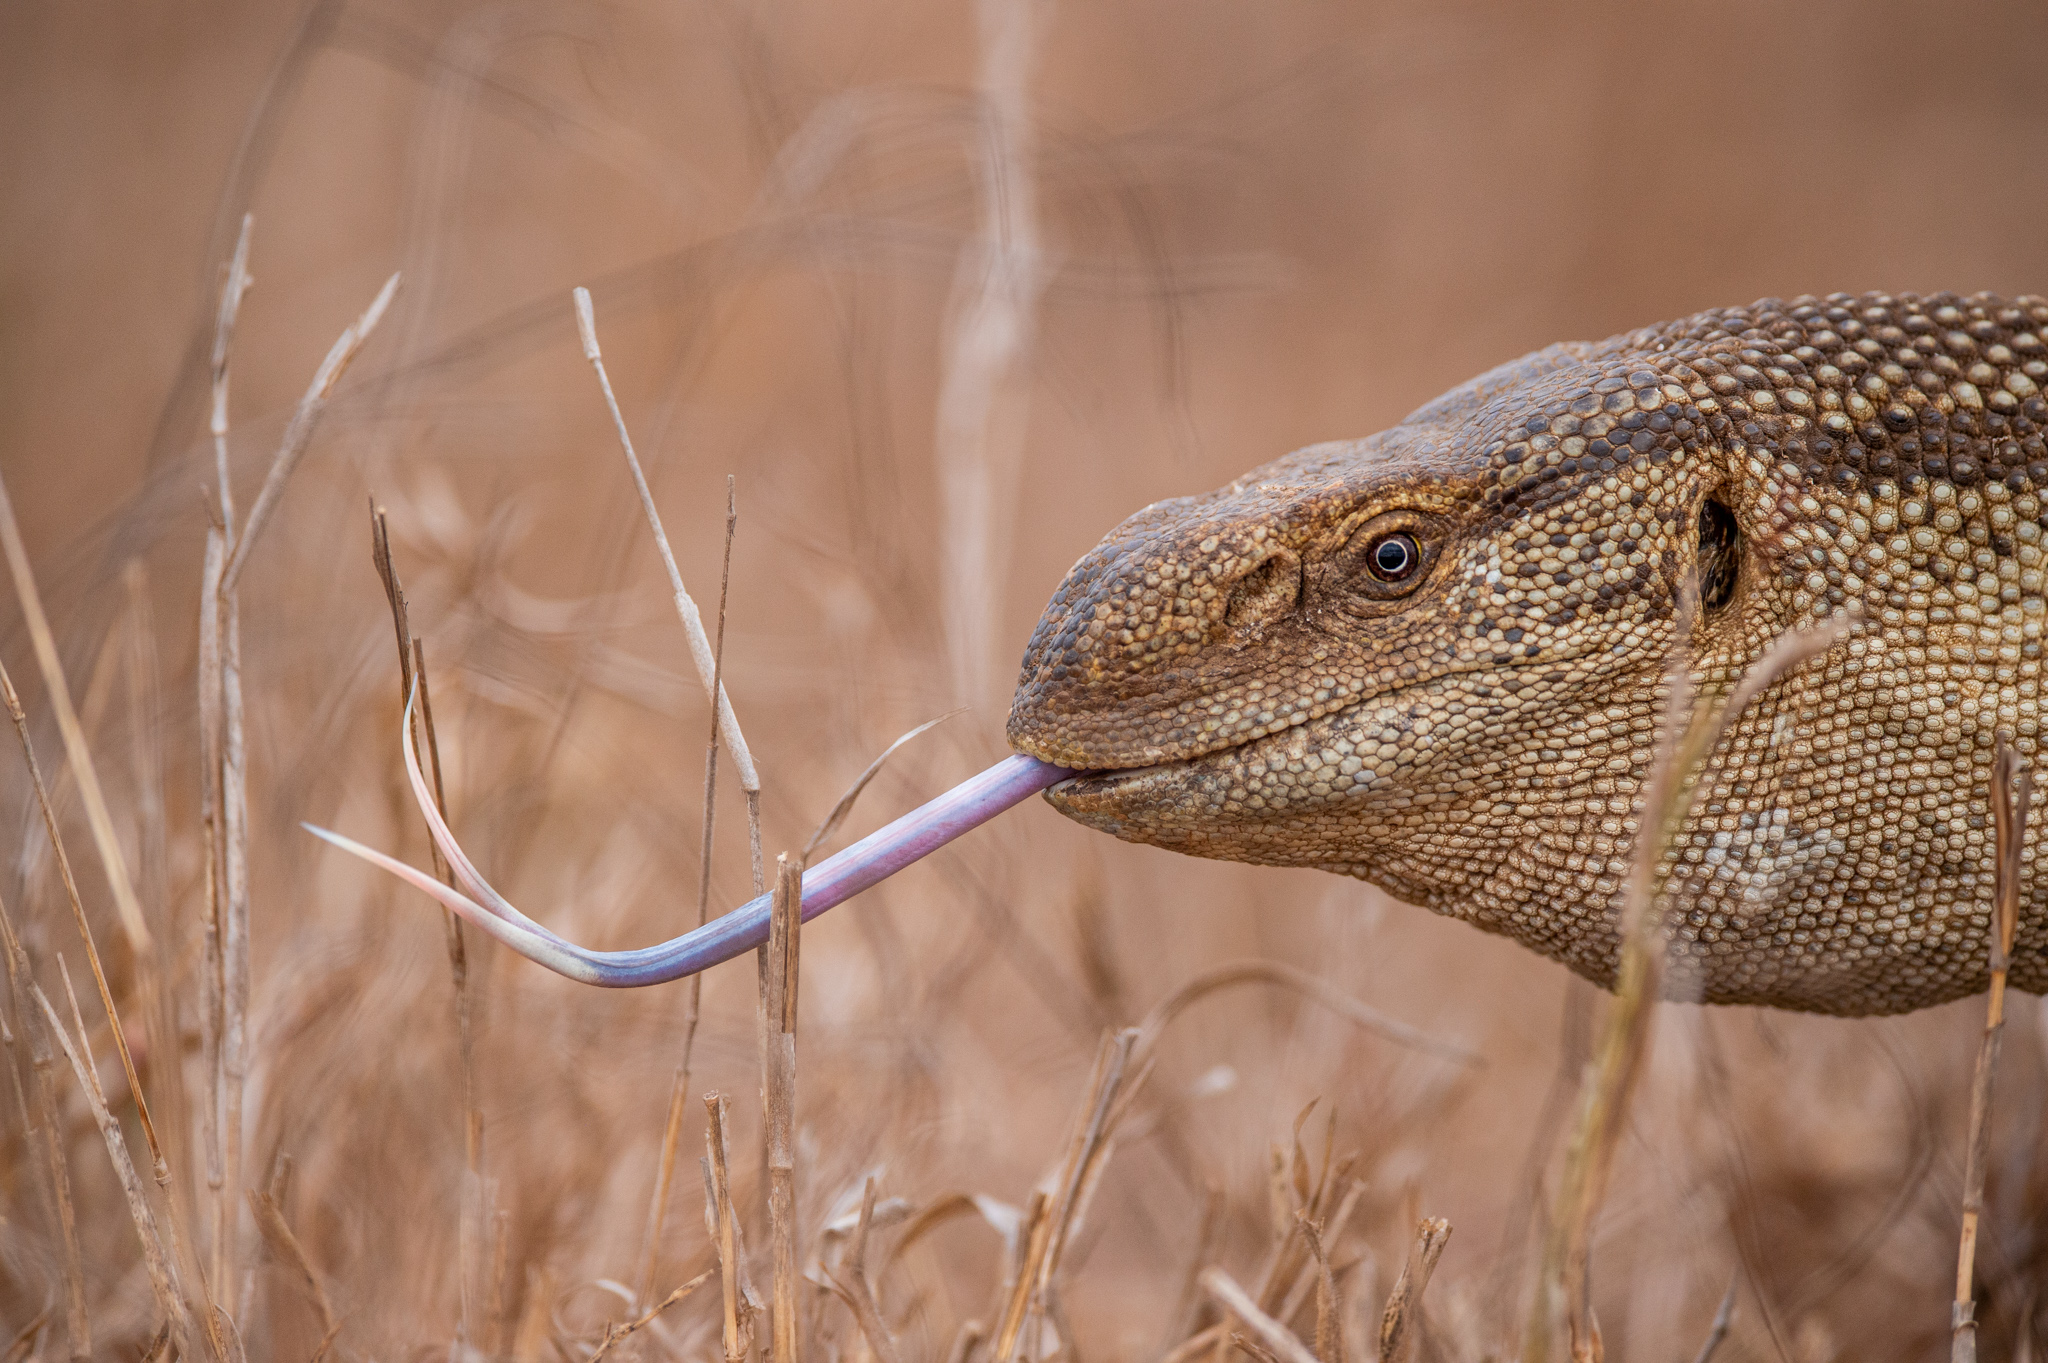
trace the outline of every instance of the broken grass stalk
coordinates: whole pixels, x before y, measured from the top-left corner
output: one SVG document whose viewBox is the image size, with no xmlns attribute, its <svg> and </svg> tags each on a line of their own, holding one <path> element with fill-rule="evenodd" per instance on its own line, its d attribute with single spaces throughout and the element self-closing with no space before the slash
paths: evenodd
<svg viewBox="0 0 2048 1363">
<path fill-rule="evenodd" d="M 2018 915 L 2026 820 L 2032 792 L 2032 771 L 2010 743 L 2001 736 L 1994 761 L 1991 790 L 1995 838 L 1994 909 L 1989 957 L 1989 986 L 1986 1022 L 1973 1072 L 1955 1298 L 1952 1309 L 1952 1363 L 1974 1363 L 1977 1356 L 1974 1288 L 1975 1258 L 1989 1152 L 1989 1112 L 2004 1023 L 2004 1002 Z"/>
</svg>

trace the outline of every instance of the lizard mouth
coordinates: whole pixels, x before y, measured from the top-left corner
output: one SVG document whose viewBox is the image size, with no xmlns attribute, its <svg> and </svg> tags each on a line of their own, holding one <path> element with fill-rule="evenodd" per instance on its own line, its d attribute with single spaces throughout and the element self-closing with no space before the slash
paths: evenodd
<svg viewBox="0 0 2048 1363">
<path fill-rule="evenodd" d="M 1105 769 L 1081 772 L 1047 789 L 1048 796 L 1099 795 L 1113 791 L 1125 791 L 1140 786 L 1150 778 L 1159 778 L 1162 784 L 1188 771 L 1197 764 L 1220 753 L 1234 751 L 1234 747 L 1214 750 L 1192 757 L 1138 767 Z"/>
</svg>

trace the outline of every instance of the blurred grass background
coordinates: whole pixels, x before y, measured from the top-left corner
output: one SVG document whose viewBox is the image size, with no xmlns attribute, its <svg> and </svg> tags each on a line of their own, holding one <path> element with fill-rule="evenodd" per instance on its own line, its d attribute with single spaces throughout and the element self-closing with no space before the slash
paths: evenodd
<svg viewBox="0 0 2048 1363">
<path fill-rule="evenodd" d="M 1070 4 L 1040 9 L 1025 81 L 1040 290 L 992 411 L 992 521 L 951 519 L 935 419 L 964 301 L 985 268 L 983 46 L 971 4 L 324 3 L 0 10 L 0 458 L 118 816 L 143 857 L 144 754 L 160 755 L 167 846 L 149 910 L 189 982 L 201 887 L 193 630 L 212 461 L 204 405 L 217 275 L 245 210 L 256 220 L 234 370 L 233 470 L 245 505 L 319 356 L 394 268 L 406 286 L 333 404 L 242 589 L 254 849 L 250 1181 L 292 1160 L 287 1213 L 342 1312 L 345 1357 L 413 1357 L 456 1332 L 462 1125 L 442 929 L 425 901 L 325 852 L 295 825 L 312 819 L 424 863 L 426 844 L 401 788 L 389 626 L 368 552 L 365 494 L 384 502 L 431 665 L 457 829 L 499 888 L 567 936 L 600 947 L 643 945 L 692 919 L 706 712 L 600 399 L 577 349 L 568 289 L 591 286 L 611 370 L 692 589 L 715 596 L 728 472 L 740 498 L 725 676 L 763 772 L 767 849 L 797 848 L 869 757 L 913 723 L 967 705 L 878 779 L 848 831 L 859 834 L 999 757 L 1009 682 L 1036 613 L 1069 562 L 1141 504 L 1209 488 L 1303 443 L 1376 431 L 1453 383 L 1528 350 L 1770 294 L 2048 288 L 2048 11 L 2026 4 Z M 1093 1212 L 1067 1307 L 1088 1358 L 1157 1357 L 1196 1244 L 1207 1187 L 1225 1192 L 1220 1260 L 1250 1275 L 1267 1243 L 1267 1149 L 1318 1096 L 1370 1186 L 1346 1254 L 1371 1321 L 1420 1209 L 1453 1221 L 1424 1350 L 1475 1358 L 1512 1337 L 1535 1204 L 1593 999 L 1559 968 L 1345 880 L 1194 862 L 1098 839 L 1034 803 L 806 930 L 801 1203 L 815 1226 L 868 1171 L 914 1202 L 959 1189 L 1018 1204 L 1058 1155 L 1099 1039 L 1207 965 L 1252 955 L 1291 962 L 1488 1058 L 1465 1074 L 1270 994 L 1220 995 L 1177 1025 Z M 1733 1273 L 1743 1307 L 1722 1359 L 1930 1358 L 1945 1348 L 1968 1070 L 1982 1013 L 1975 1003 L 1856 1024 L 1729 1009 L 1670 1009 L 1595 1252 L 1595 1301 L 1614 1357 L 1690 1357 Z M 509 1356 L 535 1310 L 566 1341 L 621 1313 L 593 1282 L 636 1274 L 683 1010 L 679 988 L 607 995 L 550 978 L 471 937 L 497 1290 L 468 1344 Z M 1989 1355 L 2029 1348 L 2043 1266 L 2042 1019 L 2028 999 L 2008 1039 L 1983 1266 Z M 154 1329 L 131 1224 L 76 1094 L 71 1150 L 98 1340 L 133 1357 Z M 885 1294 L 912 1357 L 940 1357 L 999 1273 L 996 1237 L 966 1222 L 938 1231 Z M 43 963 L 76 942 L 19 762 L 0 757 L 1 890 Z M 0 1322 L 25 1327 L 56 1293 L 47 1219 L 15 1108 L 5 1126 Z M 713 974 L 693 1087 L 734 1092 L 741 1127 L 755 1120 L 751 971 Z M 305 1357 L 321 1334 L 290 1281 L 245 1231 L 243 1340 L 251 1356 Z M 116 694 L 129 563 L 145 569 L 160 687 L 142 719 L 90 693 Z M 985 653 L 963 670 L 946 616 L 947 534 L 978 536 Z M 59 783 L 68 839 L 121 991 L 135 989 L 75 796 Z M 48 767 L 62 763 L 16 612 L 0 629 Z M 664 1281 L 709 1262 L 686 1176 L 663 1245 Z M 749 894 L 742 819 L 721 807 L 713 906 Z M 649 1350 L 711 1356 L 699 1300 Z M 146 1083 L 193 1061 L 190 1037 L 143 1037 Z M 197 1196 L 192 1127 L 173 1122 L 172 1163 Z"/>
</svg>

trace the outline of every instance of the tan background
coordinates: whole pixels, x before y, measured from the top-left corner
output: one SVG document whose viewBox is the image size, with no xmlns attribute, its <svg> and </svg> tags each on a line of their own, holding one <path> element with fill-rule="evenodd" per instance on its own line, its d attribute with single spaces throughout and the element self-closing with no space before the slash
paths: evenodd
<svg viewBox="0 0 2048 1363">
<path fill-rule="evenodd" d="M 300 818 L 425 857 L 395 781 L 396 683 L 363 521 L 366 492 L 385 501 L 436 675 L 459 831 L 504 891 L 579 941 L 633 946 L 677 930 L 693 910 L 705 714 L 602 405 L 576 347 L 567 291 L 591 285 L 613 371 L 690 583 L 714 595 L 726 474 L 739 488 L 727 680 L 764 772 L 768 850 L 793 847 L 889 738 L 955 703 L 939 609 L 943 514 L 933 428 L 957 269 L 977 233 L 976 22 L 971 5 L 370 4 L 5 8 L 0 26 L 0 457 L 79 691 L 123 611 L 122 565 L 146 565 L 164 687 L 147 734 L 109 706 L 94 732 L 118 812 L 138 808 L 127 752 L 162 745 L 170 825 L 160 922 L 189 943 L 199 900 L 192 633 L 207 487 L 203 368 L 218 268 L 245 207 L 257 218 L 234 384 L 236 490 L 246 506 L 313 365 L 392 269 L 407 283 L 318 433 L 244 589 L 256 854 L 253 1167 L 295 1160 L 291 1216 L 348 1315 L 343 1348 L 388 1358 L 452 1332 L 461 1136 L 440 929 L 423 903 L 316 847 Z M 1067 563 L 1144 502 L 1207 488 L 1304 442 L 1374 431 L 1462 378 L 1533 348 L 1775 293 L 2048 288 L 2048 9 L 1892 3 L 1254 5 L 1203 1 L 1050 8 L 1030 89 L 1047 288 L 1003 420 L 1020 447 L 991 601 L 1000 676 Z M 1257 954 L 1309 967 L 1402 1019 L 1479 1045 L 1489 1064 L 1463 1077 L 1268 995 L 1218 998 L 1178 1025 L 1151 1090 L 1160 1103 L 1112 1164 L 1070 1307 L 1090 1357 L 1152 1357 L 1193 1247 L 1205 1179 L 1230 1191 L 1225 1263 L 1249 1276 L 1261 1253 L 1266 1147 L 1319 1095 L 1372 1179 L 1360 1236 L 1385 1291 L 1410 1198 L 1457 1227 L 1433 1295 L 1447 1357 L 1502 1338 L 1523 1278 L 1529 1188 L 1554 1134 L 1561 1052 L 1590 995 L 1552 965 L 1334 878 L 1201 864 L 1088 836 L 1035 803 L 823 922 L 805 939 L 805 1204 L 814 1221 L 870 1166 L 909 1198 L 963 1188 L 1019 1203 L 1056 1154 L 1098 1037 L 1207 964 Z M 1596 1253 L 1596 1300 L 1614 1357 L 1690 1356 L 1738 1262 L 1745 1307 L 1725 1358 L 1927 1357 L 1944 1348 L 1973 1004 L 1856 1025 L 1731 1010 L 1672 1009 Z M 680 989 L 599 996 L 479 947 L 491 1204 L 505 1212 L 507 1318 L 537 1289 L 633 1275 L 682 1012 Z M 1991 1350 L 2005 1351 L 2040 1279 L 2039 1018 L 2026 998 L 2009 1044 L 1984 1265 Z M 998 756 L 1005 686 L 995 683 L 882 777 L 854 818 L 859 833 Z M 894 1289 L 916 1356 L 938 1355 L 996 1272 L 992 1236 L 962 1223 Z M 147 1297 L 104 1157 L 82 1126 L 73 1147 L 97 1308 L 146 1340 Z M 73 942 L 14 764 L 0 759 L 9 844 L 0 888 L 49 954 Z M 694 1086 L 726 1088 L 752 1123 L 750 972 L 714 975 Z M 319 1338 L 282 1273 L 256 1270 L 247 1330 L 281 1357 Z M 48 1295 L 32 1226 L 9 1223 L 0 1320 L 26 1319 Z M 720 907 L 748 890 L 739 809 L 727 786 L 713 886 Z M 704 1261 L 694 1182 L 683 1183 L 664 1273 Z M 565 1330 L 590 1329 L 608 1303 L 585 1290 L 561 1306 Z M 11 606 L 0 647 L 18 679 L 34 672 Z"/>
</svg>

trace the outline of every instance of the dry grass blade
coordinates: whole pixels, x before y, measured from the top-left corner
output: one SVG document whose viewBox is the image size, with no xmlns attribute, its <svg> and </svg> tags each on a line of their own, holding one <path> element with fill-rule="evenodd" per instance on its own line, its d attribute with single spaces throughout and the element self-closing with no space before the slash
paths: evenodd
<svg viewBox="0 0 2048 1363">
<path fill-rule="evenodd" d="M 100 955 L 87 918 L 48 792 L 34 751 L 24 710 L 4 664 L 0 664 L 0 692 L 15 728 L 62 883 L 85 949 L 89 967 L 109 1021 L 112 1036 L 148 1147 L 155 1177 L 160 1184 L 168 1184 L 168 1169 Z M 147 970 L 147 962 L 137 958 L 138 971 Z"/>
<path fill-rule="evenodd" d="M 216 705 L 217 723 L 210 728 L 218 744 L 204 754 L 210 771 L 217 770 L 217 875 L 214 881 L 218 936 L 221 1009 L 218 1107 L 221 1191 L 216 1198 L 214 1277 L 220 1304 L 229 1318 L 235 1315 L 240 1220 L 235 1192 L 240 1184 L 247 1068 L 246 1028 L 250 991 L 247 757 L 241 672 L 238 582 L 303 453 L 334 388 L 388 308 L 401 278 L 393 273 L 361 316 L 334 342 L 295 409 L 247 519 L 228 543 L 225 562 L 214 583 L 210 547 L 207 584 L 218 598 L 214 641 L 201 643 L 203 683 L 207 678 L 206 653 L 212 647 L 218 659 L 218 698 L 202 697 L 202 725 L 210 705 Z M 223 537 L 233 503 L 222 483 Z"/>
<path fill-rule="evenodd" d="M 239 1208 L 247 1067 L 247 1018 L 250 993 L 249 934 L 250 900 L 246 739 L 240 665 L 240 625 L 237 593 L 223 582 L 220 615 L 220 821 L 222 884 L 220 929 L 221 1013 L 220 1051 L 222 1172 L 221 1218 L 216 1245 L 217 1297 L 230 1319 L 236 1314 L 241 1235 Z"/>
<path fill-rule="evenodd" d="M 1654 1005 L 1660 993 L 1665 951 L 1662 919 L 1656 910 L 1662 891 L 1664 857 L 1685 822 L 1704 779 L 1702 771 L 1729 725 L 1762 693 L 1797 666 L 1832 649 L 1852 632 L 1856 616 L 1846 611 L 1821 624 L 1777 638 L 1722 701 L 1693 709 L 1693 682 L 1686 660 L 1675 657 L 1668 673 L 1669 698 L 1662 737 L 1646 791 L 1620 925 L 1620 953 L 1604 1027 L 1582 1086 L 1524 1342 L 1525 1357 L 1534 1363 L 1550 1358 L 1559 1321 L 1565 1324 L 1573 1357 L 1597 1352 L 1597 1329 L 1590 1317 L 1587 1263 L 1592 1222 L 1604 1197 L 1622 1125 L 1647 1048 Z M 1688 639 L 1698 602 L 1692 593 L 1682 595 L 1675 634 Z"/>
<path fill-rule="evenodd" d="M 33 1356 L 39 1356 L 41 1334 L 48 1324 L 55 1310 L 54 1304 L 45 1307 L 26 1324 L 17 1331 L 4 1353 L 0 1353 L 0 1363 L 19 1363 L 23 1359 Z M 89 1357 L 88 1349 L 85 1353 L 73 1353 L 73 1357 Z"/>
<path fill-rule="evenodd" d="M 139 870 L 138 890 L 145 908 L 157 915 L 156 956 L 149 969 L 137 973 L 148 1036 L 169 1038 L 181 1035 L 175 986 L 179 977 L 181 943 L 169 890 L 169 852 L 163 778 L 163 735 L 157 638 L 146 565 L 139 556 L 124 564 L 122 576 L 126 598 L 126 669 Z M 189 1098 L 182 1064 L 154 1068 L 159 1107 L 174 1144 L 190 1127 Z M 177 1190 L 166 1185 L 166 1196 L 192 1197 L 191 1168 Z M 159 1175 L 168 1179 L 167 1167 Z"/>
<path fill-rule="evenodd" d="M 802 863 L 784 854 L 777 858 L 777 881 L 764 981 L 763 1012 L 769 1022 L 763 1080 L 767 1153 L 769 1212 L 773 1275 L 771 1306 L 771 1344 L 774 1363 L 795 1363 L 798 1353 L 798 1254 L 795 1197 L 795 1125 L 796 1043 L 801 927 Z"/>
<path fill-rule="evenodd" d="M 1343 1337 L 1341 1301 L 1325 1248 L 1322 1228 L 1304 1212 L 1296 1212 L 1300 1229 L 1313 1257 L 1315 1268 L 1316 1322 L 1314 1350 L 1321 1363 L 1346 1363 L 1348 1355 Z"/>
<path fill-rule="evenodd" d="M 1019 1228 L 1013 1266 L 1005 1282 L 993 1353 L 996 1363 L 1011 1363 L 1029 1319 L 1037 1268 L 1044 1258 L 1051 1224 L 1051 1200 L 1042 1189 L 1035 1190 Z"/>
<path fill-rule="evenodd" d="M 282 495 L 285 486 L 308 445 L 332 392 L 387 310 L 400 284 L 400 274 L 392 273 L 364 312 L 338 337 L 322 361 L 296 407 L 243 528 L 233 541 L 233 549 L 223 574 L 221 591 L 233 594 L 255 544 Z M 224 404 L 219 417 L 225 422 Z"/>
<path fill-rule="evenodd" d="M 209 426 L 214 445 L 217 484 L 224 530 L 232 537 L 234 516 L 227 443 L 229 427 L 229 387 L 232 340 L 242 298 L 252 282 L 246 270 L 254 215 L 244 214 L 238 239 L 223 281 L 218 309 L 211 361 L 211 402 Z"/>
<path fill-rule="evenodd" d="M 338 1333 L 339 1325 L 327 1292 L 303 1247 L 285 1219 L 275 1198 L 266 1190 L 250 1189 L 247 1196 L 258 1230 L 274 1255 L 293 1269 L 300 1281 L 306 1296 L 320 1319 L 323 1334 L 329 1341 Z"/>
<path fill-rule="evenodd" d="M 1284 1325 L 1263 1311 L 1245 1290 L 1223 1270 L 1213 1266 L 1203 1271 L 1199 1280 L 1202 1286 L 1224 1311 L 1248 1328 L 1260 1343 L 1282 1363 L 1318 1363 L 1316 1355 Z"/>
<path fill-rule="evenodd" d="M 1975 1259 L 1989 1153 L 1989 1112 L 2004 1023 L 2004 1002 L 2019 909 L 2026 822 L 2032 787 L 2031 770 L 2007 738 L 2001 736 L 1995 757 L 1990 791 L 1995 837 L 1994 915 L 1989 953 L 1989 986 L 1986 1022 L 1973 1070 L 1955 1298 L 1952 1313 L 1951 1363 L 1973 1363 L 1977 1356 L 1974 1291 Z"/>
<path fill-rule="evenodd" d="M 28 1047 L 36 1097 L 32 1114 L 25 1099 L 22 1103 L 31 1141 L 41 1145 L 62 1249 L 61 1271 L 64 1285 L 69 1356 L 77 1360 L 91 1356 L 92 1344 L 72 1190 L 55 1087 L 54 1056 L 44 1018 L 27 1004 L 33 984 L 29 961 L 4 902 L 0 902 L 0 953 L 4 953 L 10 1010 L 15 1010 L 19 1029 Z M 10 1053 L 14 1044 L 11 1033 L 7 1040 Z"/>
<path fill-rule="evenodd" d="M 4 479 L 0 479 L 0 548 L 4 550 L 66 753 L 129 945 L 140 968 L 146 968 L 152 939 L 129 875 L 124 853 L 102 791 L 80 720 L 74 708 L 55 641 L 44 611 Z"/>
<path fill-rule="evenodd" d="M 1383 1311 L 1379 1340 L 1380 1363 L 1403 1363 L 1413 1355 L 1420 1329 L 1422 1297 L 1451 1234 L 1450 1223 L 1442 1218 L 1429 1218 L 1418 1221 L 1415 1240 Z"/>
<path fill-rule="evenodd" d="M 211 1207 L 212 1254 L 210 1280 L 219 1284 L 226 1277 L 232 1207 L 225 1192 L 225 961 L 226 880 L 225 827 L 222 806 L 224 728 L 219 586 L 225 563 L 225 537 L 221 527 L 209 527 L 204 551 L 197 645 L 202 788 L 201 821 L 205 847 L 205 883 L 201 975 L 201 1053 L 205 1081 L 201 1113 L 201 1135 Z"/>
<path fill-rule="evenodd" d="M 827 1272 L 827 1285 L 847 1306 L 854 1315 L 869 1348 L 881 1363 L 901 1363 L 900 1354 L 883 1318 L 868 1277 L 866 1261 L 869 1235 L 875 1212 L 875 1179 L 871 1176 L 865 1180 L 860 1216 L 845 1255 L 840 1264 L 844 1277 Z"/>
<path fill-rule="evenodd" d="M 801 863 L 806 866 L 820 847 L 828 841 L 844 821 L 867 786 L 897 750 L 959 712 L 955 710 L 919 725 L 898 737 L 859 774 L 814 833 L 802 852 Z"/>
<path fill-rule="evenodd" d="M 962 1324 L 947 1352 L 946 1363 L 966 1363 L 986 1335 L 986 1324 L 978 1319 L 970 1319 Z"/>
<path fill-rule="evenodd" d="M 644 1267 L 637 1295 L 643 1301 L 652 1290 L 669 1204 L 669 1194 L 681 1130 L 682 1105 L 689 1088 L 694 1046 L 702 1015 L 702 973 L 689 977 L 684 1025 L 684 1041 L 658 1166 L 659 1170 L 650 1208 Z M 721 712 L 713 706 L 706 738 L 696 925 L 701 928 L 708 922 L 713 857 Z M 728 499 L 710 693 L 722 695 L 725 633 L 737 515 L 735 480 L 728 474 Z M 758 802 L 750 791 L 750 830 L 758 844 Z"/>
<path fill-rule="evenodd" d="M 151 1284 L 180 1354 L 189 1358 L 200 1357 L 176 1264 L 170 1259 L 158 1231 L 145 1187 L 131 1160 L 120 1126 L 108 1108 L 93 1065 L 81 1056 L 69 1032 L 41 988 L 32 984 L 31 992 L 75 1073 L 103 1138 L 127 1200 Z M 73 994 L 70 999 L 74 1021 L 79 1030 L 79 1046 L 84 1044 L 84 1029 Z M 70 991 L 69 975 L 65 976 L 66 991 Z"/>
<path fill-rule="evenodd" d="M 723 1343 L 726 1363 L 742 1363 L 751 1350 L 754 1335 L 753 1318 L 758 1309 L 748 1278 L 742 1235 L 730 1190 L 728 1148 L 724 1123 L 729 1100 L 715 1092 L 704 1099 L 707 1110 L 705 1177 L 707 1188 L 707 1229 L 711 1231 L 722 1277 Z"/>
<path fill-rule="evenodd" d="M 185 1233 L 172 1174 L 160 1140 L 83 904 L 30 736 L 25 713 L 4 665 L 0 665 L 0 693 L 15 727 L 60 877 L 87 955 L 89 967 L 109 1022 L 110 1031 L 150 1157 L 152 1176 L 165 1197 L 165 1222 L 169 1237 L 169 1253 L 174 1263 L 184 1264 L 188 1238 Z M 153 977 L 153 955 L 135 960 L 137 979 L 142 982 L 145 1015 L 154 1015 L 158 987 Z M 211 1300 L 204 1317 L 211 1333 Z"/>
<path fill-rule="evenodd" d="M 444 937 L 454 995 L 463 1098 L 466 1178 L 460 1211 L 459 1247 L 464 1337 L 474 1337 L 481 1291 L 483 1155 L 483 1121 L 476 1081 L 474 1003 L 469 983 L 468 956 L 460 919 L 443 905 Z M 444 823 L 449 817 L 436 728 L 433 719 L 423 641 L 410 630 L 409 604 L 391 552 L 387 514 L 371 499 L 372 559 L 384 588 L 392 618 L 398 656 L 402 722 L 417 723 L 425 735 L 436 807 Z M 455 884 L 445 859 L 429 837 L 436 873 L 445 884 Z M 409 703 L 417 687 L 418 710 Z"/>
<path fill-rule="evenodd" d="M 707 1270 L 675 1289 L 661 1301 L 630 1322 L 608 1327 L 604 1339 L 588 1358 L 585 1363 L 599 1363 L 613 1348 L 650 1323 L 671 1306 L 683 1300 L 710 1278 L 715 1270 Z"/>
<path fill-rule="evenodd" d="M 636 1287 L 635 1300 L 645 1302 L 652 1292 L 682 1129 L 689 1073 L 685 1064 L 677 1068 L 674 1076 L 659 1160 L 656 1184 L 649 1211 L 649 1226 L 642 1273 Z"/>
<path fill-rule="evenodd" d="M 1052 1183 L 1052 1193 L 1036 1193 L 1026 1219 L 1020 1258 L 994 1340 L 993 1357 L 1003 1363 L 1019 1356 L 1037 1357 L 1028 1343 L 1029 1330 L 1041 1326 L 1057 1305 L 1057 1277 L 1064 1251 L 1081 1225 L 1113 1148 L 1116 1126 L 1128 1111 L 1150 1068 L 1140 1060 L 1134 1063 L 1140 1032 L 1135 1027 L 1107 1035 L 1099 1048 L 1088 1091 L 1066 1154 Z M 1063 1329 L 1060 1336 L 1071 1346 L 1070 1333 Z"/>
<path fill-rule="evenodd" d="M 1336 1182 L 1345 1186 L 1333 1213 L 1329 1210 L 1330 1190 L 1322 1190 L 1310 1205 L 1296 1212 L 1297 1231 L 1308 1254 L 1301 1260 L 1294 1282 L 1282 1299 L 1278 1314 L 1283 1319 L 1292 1319 L 1310 1292 L 1322 1291 L 1320 1258 L 1314 1244 L 1336 1245 L 1342 1237 L 1366 1190 L 1364 1181 L 1339 1177 Z M 1313 1226 L 1299 1224 L 1304 1217 L 1308 1218 Z M 1335 1290 L 1334 1273 L 1331 1288 Z"/>
<path fill-rule="evenodd" d="M 715 709 L 721 734 L 735 762 L 742 788 L 751 794 L 760 791 L 758 774 L 729 699 L 717 677 L 718 665 L 700 613 L 684 584 L 603 362 L 594 324 L 594 314 L 588 290 L 579 286 L 572 292 L 584 355 L 596 374 L 670 583 L 675 607 L 683 625 L 696 670 Z"/>
<path fill-rule="evenodd" d="M 1215 992 L 1242 984 L 1265 983 L 1292 990 L 1352 1022 L 1391 1041 L 1467 1065 L 1480 1065 L 1482 1059 L 1470 1049 L 1431 1035 L 1374 1010 L 1315 975 L 1277 961 L 1250 960 L 1226 963 L 1200 973 L 1153 1007 L 1139 1026 L 1138 1054 L 1149 1054 L 1166 1028 L 1186 1008 Z"/>
<path fill-rule="evenodd" d="M 1208 1327 L 1192 1335 L 1162 1356 L 1160 1363 L 1185 1363 L 1212 1351 L 1232 1334 L 1227 1321 Z M 1204 1286 L 1197 1274 L 1195 1280 L 1198 1290 Z"/>
</svg>

